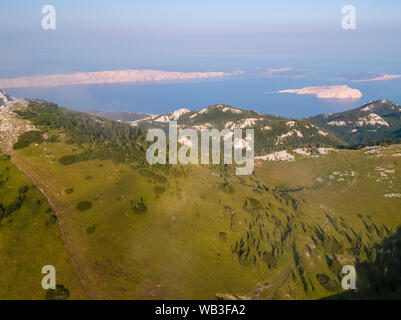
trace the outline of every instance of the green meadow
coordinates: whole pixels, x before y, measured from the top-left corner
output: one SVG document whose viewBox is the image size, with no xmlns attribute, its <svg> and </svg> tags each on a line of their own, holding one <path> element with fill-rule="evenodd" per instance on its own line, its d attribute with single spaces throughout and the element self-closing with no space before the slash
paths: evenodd
<svg viewBox="0 0 401 320">
<path fill-rule="evenodd" d="M 384 194 L 397 193 L 401 190 L 400 165 L 392 155 L 400 151 L 400 146 L 382 147 L 381 156 L 366 154 L 364 150 L 340 150 L 318 158 L 298 159 L 294 162 L 258 162 L 254 175 L 247 177 L 234 176 L 233 168 L 221 166 L 177 166 L 153 167 L 136 163 L 116 163 L 109 160 L 89 160 L 62 166 L 58 160 L 62 156 L 81 152 L 80 146 L 61 141 L 57 143 L 45 142 L 16 151 L 14 155 L 16 163 L 44 189 L 58 213 L 58 224 L 64 236 L 64 244 L 78 267 L 77 273 L 83 284 L 88 298 L 102 299 L 230 299 L 234 298 L 257 299 L 317 299 L 341 294 L 341 266 L 372 262 L 376 244 L 395 234 L 401 222 L 399 198 L 386 198 Z M 57 274 L 73 280 L 76 276 L 59 269 Z M 80 296 L 81 290 L 70 287 L 70 291 Z M 371 294 L 369 288 L 359 294 Z M 53 242 L 43 247 L 53 248 Z"/>
<path fill-rule="evenodd" d="M 8 156 L 0 155 L 0 189 L 1 209 L 0 224 L 0 267 L 2 271 L 0 278 L 0 299 L 44 299 L 47 291 L 42 288 L 41 283 L 43 275 L 41 271 L 44 265 L 52 265 L 56 268 L 57 284 L 65 287 L 69 292 L 69 298 L 78 299 L 86 297 L 82 284 L 77 276 L 73 265 L 66 251 L 59 232 L 56 215 L 52 208 L 41 193 L 24 174 L 19 171 L 10 161 Z"/>
<path fill-rule="evenodd" d="M 142 131 L 127 125 L 60 108 L 53 104 L 34 102 L 16 110 L 17 115 L 5 114 L 20 128 L 30 122 L 36 129 L 15 136 L 2 134 L 2 147 L 11 153 L 0 160 L 1 178 L 0 262 L 2 269 L 0 280 L 0 296 L 5 299 L 43 299 L 47 298 L 90 299 L 375 299 L 400 298 L 401 216 L 401 145 L 392 144 L 354 150 L 331 149 L 327 154 L 296 155 L 295 161 L 256 161 L 254 173 L 248 176 L 236 176 L 233 165 L 149 165 L 143 157 L 147 145 Z M 58 289 L 47 292 L 41 288 L 41 267 L 52 264 L 56 269 Z M 355 266 L 357 274 L 357 290 L 346 291 L 341 287 L 342 269 L 346 265 Z M 309 146 L 315 149 L 323 145 Z"/>
</svg>

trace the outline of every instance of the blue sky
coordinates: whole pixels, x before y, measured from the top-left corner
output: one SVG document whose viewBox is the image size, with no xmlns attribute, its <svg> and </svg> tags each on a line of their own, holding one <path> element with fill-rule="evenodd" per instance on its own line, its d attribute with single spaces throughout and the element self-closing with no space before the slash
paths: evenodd
<svg viewBox="0 0 401 320">
<path fill-rule="evenodd" d="M 336 64 L 354 66 L 357 71 L 389 72 L 391 66 L 401 72 L 398 58 L 401 54 L 401 1 L 395 0 L 375 1 L 371 0 L 325 1 L 308 0 L 304 1 L 228 0 L 205 0 L 201 1 L 181 0 L 112 1 L 96 0 L 41 1 L 37 0 L 2 0 L 0 14 L 0 77 L 10 77 L 34 74 L 132 68 L 157 68 L 169 70 L 225 70 L 251 67 L 264 64 L 274 66 L 297 64 L 319 67 L 334 68 Z M 55 5 L 57 12 L 57 29 L 50 31 L 41 30 L 41 7 L 46 4 Z M 346 31 L 341 28 L 341 7 L 347 4 L 355 5 L 357 12 L 357 30 Z M 365 70 L 367 65 L 372 66 L 372 70 Z"/>
</svg>

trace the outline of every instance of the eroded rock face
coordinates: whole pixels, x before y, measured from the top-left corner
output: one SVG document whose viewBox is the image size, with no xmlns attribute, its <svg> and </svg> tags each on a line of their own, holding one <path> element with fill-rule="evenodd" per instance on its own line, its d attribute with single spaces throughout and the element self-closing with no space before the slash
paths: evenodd
<svg viewBox="0 0 401 320">
<path fill-rule="evenodd" d="M 0 90 L 0 105 L 2 105 L 12 100 L 12 96 L 11 98 L 7 93 L 2 90 Z"/>
<path fill-rule="evenodd" d="M 34 126 L 27 120 L 20 118 L 13 110 L 19 106 L 26 106 L 28 103 L 28 101 L 24 99 L 14 98 L 10 96 L 3 91 L 0 91 L 0 147 L 4 153 L 11 154 L 13 150 L 13 146 L 18 139 L 21 134 L 28 131 L 35 130 L 35 126 Z"/>
</svg>

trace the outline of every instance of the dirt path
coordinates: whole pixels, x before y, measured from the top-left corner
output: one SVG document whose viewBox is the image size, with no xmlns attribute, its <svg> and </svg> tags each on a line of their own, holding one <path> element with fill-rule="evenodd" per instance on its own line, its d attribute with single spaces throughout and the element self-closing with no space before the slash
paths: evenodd
<svg viewBox="0 0 401 320">
<path fill-rule="evenodd" d="M 46 191 L 43 185 L 40 183 L 38 178 L 33 176 L 33 175 L 21 161 L 13 154 L 11 157 L 11 162 L 22 172 L 27 176 L 43 195 L 45 197 L 55 213 L 57 217 L 58 227 L 60 232 L 60 236 L 67 253 L 70 259 L 81 282 L 86 294 L 89 299 L 103 299 L 97 284 L 90 270 L 86 263 L 78 263 L 78 260 L 83 260 L 78 258 L 76 254 L 74 254 L 75 250 L 80 248 L 73 248 L 71 247 L 66 235 L 65 227 L 63 223 L 64 219 L 64 210 L 58 207 Z"/>
<path fill-rule="evenodd" d="M 20 134 L 27 131 L 36 129 L 31 125 L 29 121 L 20 118 L 8 110 L 0 107 L 0 148 L 3 153 L 11 156 L 11 162 L 22 172 L 27 176 L 43 195 L 46 198 L 56 215 L 61 239 L 67 254 L 71 261 L 78 277 L 85 291 L 86 295 L 89 299 L 102 299 L 99 287 L 94 275 L 91 271 L 88 265 L 82 252 L 82 248 L 77 245 L 73 246 L 68 239 L 68 235 L 64 223 L 66 218 L 65 211 L 61 205 L 57 205 L 55 199 L 51 197 L 51 193 L 47 192 L 44 184 L 40 182 L 41 178 L 35 175 L 35 171 L 31 168 L 23 161 L 19 159 L 12 147 L 17 140 Z M 42 177 L 42 180 L 46 178 Z"/>
<path fill-rule="evenodd" d="M 267 288 L 273 287 L 274 289 L 269 295 L 264 297 L 264 299 L 269 300 L 274 299 L 274 298 L 276 294 L 277 290 L 281 288 L 288 278 L 292 270 L 296 267 L 293 263 L 290 267 L 283 271 L 276 277 L 274 281 L 266 283 L 260 285 L 252 292 L 251 296 L 253 300 L 260 300 L 260 296 L 264 290 L 269 289 Z"/>
</svg>

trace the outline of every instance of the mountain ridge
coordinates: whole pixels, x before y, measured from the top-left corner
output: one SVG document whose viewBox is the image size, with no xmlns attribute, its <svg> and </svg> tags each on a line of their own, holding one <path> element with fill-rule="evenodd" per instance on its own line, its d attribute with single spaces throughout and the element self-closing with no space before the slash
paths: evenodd
<svg viewBox="0 0 401 320">
<path fill-rule="evenodd" d="M 401 137 L 401 106 L 385 99 L 368 102 L 357 108 L 337 113 L 322 114 L 301 119 L 290 118 L 237 108 L 229 105 L 221 104 L 212 105 L 196 111 L 183 107 L 161 115 L 132 112 L 114 112 L 92 111 L 86 112 L 98 118 L 126 123 L 133 127 L 146 131 L 152 128 L 159 128 L 168 131 L 168 121 L 177 121 L 178 129 L 191 128 L 198 130 L 215 128 L 220 130 L 225 129 L 240 129 L 253 128 L 255 132 L 255 153 L 260 156 L 270 152 L 282 151 L 288 148 L 329 147 L 335 147 L 359 145 L 369 142 L 390 139 L 396 139 Z M 11 108 L 15 105 L 21 105 L 25 106 L 30 102 L 40 102 L 41 100 L 22 99 L 12 97 L 5 92 L 1 91 L 1 102 L 6 107 Z"/>
<path fill-rule="evenodd" d="M 245 129 L 250 128 L 254 129 L 255 135 L 255 152 L 258 154 L 263 154 L 267 152 L 281 150 L 289 146 L 297 147 L 320 146 L 328 146 L 333 147 L 345 144 L 345 142 L 330 134 L 325 130 L 303 119 L 296 119 L 288 118 L 276 115 L 266 114 L 251 110 L 246 110 L 223 104 L 218 104 L 206 107 L 198 111 L 192 111 L 186 108 L 182 108 L 159 116 L 146 118 L 136 121 L 130 124 L 143 130 L 147 130 L 153 128 L 159 128 L 168 131 L 168 121 L 177 121 L 177 126 L 179 130 L 186 128 L 190 128 L 198 130 L 215 128 L 219 130 L 228 129 Z"/>
<path fill-rule="evenodd" d="M 12 126 L 16 131 L 18 148 L 11 148 L 10 158 L 55 205 L 52 209 L 47 202 L 33 202 L 32 206 L 41 210 L 37 215 L 46 229 L 61 227 L 64 236 L 60 238 L 74 260 L 75 272 L 68 275 L 57 265 L 58 279 L 72 298 L 137 299 L 237 299 L 312 299 L 328 297 L 343 292 L 341 285 L 341 266 L 367 263 L 378 266 L 388 261 L 387 283 L 380 278 L 368 281 L 379 297 L 399 297 L 400 292 L 394 292 L 392 284 L 399 280 L 399 257 L 385 255 L 378 245 L 394 238 L 401 219 L 399 212 L 401 194 L 400 165 L 401 145 L 383 146 L 358 150 L 338 150 L 329 153 L 327 148 L 316 148 L 324 157 L 311 156 L 294 161 L 268 162 L 255 161 L 255 171 L 248 176 L 235 176 L 233 166 L 219 165 L 150 165 L 143 159 L 131 155 L 142 155 L 145 148 L 144 131 L 130 125 L 67 109 L 43 101 L 31 100 L 24 106 L 13 101 L 0 108 L 0 146 L 7 151 L 4 145 Z M 168 115 L 184 124 L 200 125 L 218 116 L 214 124 L 223 128 L 229 119 L 238 127 L 256 126 L 256 141 L 266 138 L 257 134 L 281 129 L 294 135 L 282 137 L 283 145 L 274 146 L 291 149 L 291 139 L 302 139 L 297 135 L 308 125 L 311 133 L 322 129 L 305 120 L 281 118 L 264 118 L 258 113 L 244 113 L 237 109 L 221 106 L 190 113 L 185 110 Z M 16 210 L 11 216 L 4 216 L 0 230 L 2 236 L 7 233 L 14 250 L 0 250 L 0 261 L 12 262 L 23 253 L 30 258 L 34 256 L 27 248 L 28 243 L 37 248 L 47 232 L 39 232 L 29 241 L 20 241 L 17 249 L 13 240 L 24 234 L 24 227 L 34 226 Z M 31 281 L 33 290 L 21 291 L 33 275 L 29 263 L 18 274 L 19 283 L 14 287 L 15 268 L 5 268 L 0 279 L 13 286 L 16 297 L 30 298 L 44 293 L 37 280 Z M 4 163 L 1 178 L 5 184 L 13 181 L 9 179 L 8 163 Z M 34 255 L 41 266 L 61 250 L 54 250 L 52 256 Z M 10 189 L 0 187 L 0 192 L 5 192 L 1 202 L 8 207 L 7 195 Z M 15 197 L 27 189 L 20 182 L 14 190 Z M 22 124 L 35 126 L 30 129 L 31 135 L 22 134 Z M 358 273 L 359 284 L 367 283 L 363 275 Z M 302 154 L 307 152 L 298 146 L 293 152 Z M 46 249 L 56 248 L 54 243 L 47 242 Z M 271 123 L 271 129 L 261 130 L 266 123 Z M 273 157 L 285 156 L 284 152 L 277 151 Z M 375 297 L 360 290 L 358 294 Z M 154 121 L 162 126 L 167 123 Z"/>
<path fill-rule="evenodd" d="M 337 113 L 322 114 L 315 116 L 304 118 L 316 125 L 321 127 L 342 139 L 351 145 L 354 145 L 374 141 L 382 140 L 387 138 L 394 139 L 401 137 L 401 106 L 385 99 L 370 101 L 357 108 Z"/>
</svg>

